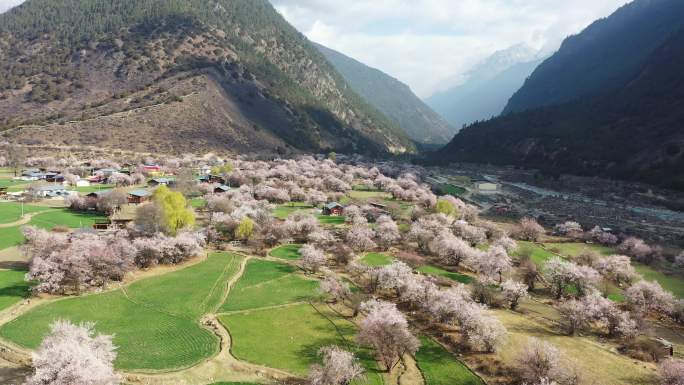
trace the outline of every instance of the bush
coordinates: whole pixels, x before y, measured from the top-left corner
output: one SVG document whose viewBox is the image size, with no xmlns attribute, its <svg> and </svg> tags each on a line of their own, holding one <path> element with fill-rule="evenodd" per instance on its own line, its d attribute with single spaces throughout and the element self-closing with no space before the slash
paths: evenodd
<svg viewBox="0 0 684 385">
<path fill-rule="evenodd" d="M 658 362 L 665 358 L 669 354 L 663 345 L 647 337 L 642 336 L 635 339 L 628 341 L 621 349 L 622 352 L 632 358 L 647 362 Z"/>
</svg>

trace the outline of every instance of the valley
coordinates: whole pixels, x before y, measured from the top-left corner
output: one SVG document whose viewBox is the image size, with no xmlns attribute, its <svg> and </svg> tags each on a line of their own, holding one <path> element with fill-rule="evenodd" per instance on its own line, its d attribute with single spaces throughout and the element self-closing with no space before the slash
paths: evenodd
<svg viewBox="0 0 684 385">
<path fill-rule="evenodd" d="M 410 2 L 253 0 L 0 0 L 0 385 L 684 385 L 684 175 L 684 3 L 680 0 L 606 0 L 602 2 L 417 0 Z"/>
</svg>

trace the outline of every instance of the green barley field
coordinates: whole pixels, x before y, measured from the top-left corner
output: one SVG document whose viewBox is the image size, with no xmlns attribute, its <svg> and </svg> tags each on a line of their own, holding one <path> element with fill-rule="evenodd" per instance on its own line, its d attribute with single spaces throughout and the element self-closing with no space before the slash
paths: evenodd
<svg viewBox="0 0 684 385">
<path fill-rule="evenodd" d="M 302 245 L 292 244 L 284 245 L 273 249 L 270 253 L 271 256 L 287 260 L 297 260 L 301 258 L 300 251 L 299 251 Z"/>
<path fill-rule="evenodd" d="M 472 283 L 475 279 L 468 275 L 456 272 L 451 272 L 435 266 L 429 265 L 425 265 L 416 269 L 416 271 L 429 275 L 436 276 L 444 277 L 460 283 L 467 284 Z"/>
<path fill-rule="evenodd" d="M 0 336 L 25 347 L 36 348 L 47 333 L 52 322 L 58 319 L 66 319 L 76 322 L 92 321 L 99 332 L 114 335 L 114 342 L 118 347 L 117 368 L 127 370 L 157 370 L 187 367 L 195 364 L 217 352 L 219 345 L 218 337 L 198 324 L 202 315 L 215 310 L 223 299 L 227 282 L 239 269 L 241 257 L 224 253 L 214 253 L 205 261 L 178 271 L 135 282 L 123 290 L 63 299 L 35 308 L 0 328 Z"/>
<path fill-rule="evenodd" d="M 376 253 L 372 252 L 374 253 L 369 253 L 362 257 L 360 261 L 365 264 L 372 267 L 377 267 L 389 265 L 394 261 L 394 258 L 388 255 L 380 253 Z"/>
<path fill-rule="evenodd" d="M 451 385 L 455 384 L 462 385 L 484 385 L 483 381 L 471 371 L 464 364 L 457 360 L 443 347 L 431 338 L 425 337 L 420 337 L 421 345 L 419 350 L 416 354 L 416 360 L 425 380 L 425 385 Z"/>
<path fill-rule="evenodd" d="M 24 279 L 26 271 L 22 270 L 4 270 L 0 270 L 0 310 L 3 310 L 30 296 L 30 290 L 31 284 Z"/>
<path fill-rule="evenodd" d="M 312 364 L 320 362 L 316 352 L 322 347 L 330 345 L 338 345 L 356 353 L 367 370 L 367 385 L 379 385 L 383 383 L 381 377 L 376 370 L 376 364 L 365 349 L 359 349 L 354 343 L 355 327 L 352 323 L 340 318 L 322 305 L 299 304 L 293 306 L 271 309 L 254 310 L 249 312 L 220 315 L 219 320 L 230 332 L 233 339 L 232 353 L 239 359 L 254 363 L 284 370 L 297 375 L 305 375 Z"/>
<path fill-rule="evenodd" d="M 283 305 L 296 302 L 309 301 L 317 296 L 318 281 L 306 278 L 298 269 L 290 265 L 262 260 L 252 260 L 248 263 L 242 276 L 231 290 L 227 299 L 219 311 L 229 312 Z"/>
</svg>

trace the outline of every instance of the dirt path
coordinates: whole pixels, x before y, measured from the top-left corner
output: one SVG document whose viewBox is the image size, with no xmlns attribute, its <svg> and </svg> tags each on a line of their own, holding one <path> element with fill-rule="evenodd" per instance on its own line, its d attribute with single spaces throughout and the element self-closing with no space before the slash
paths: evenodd
<svg viewBox="0 0 684 385">
<path fill-rule="evenodd" d="M 414 357 L 409 354 L 405 354 L 400 362 L 396 364 L 390 372 L 382 374 L 385 385 L 424 385 L 425 382 L 420 370 L 418 367 Z"/>
<path fill-rule="evenodd" d="M 34 216 L 42 214 L 44 212 L 34 212 L 32 213 L 28 213 L 23 216 L 20 220 L 13 222 L 0 224 L 0 228 L 6 228 L 22 226 L 28 224 L 30 221 Z"/>
</svg>

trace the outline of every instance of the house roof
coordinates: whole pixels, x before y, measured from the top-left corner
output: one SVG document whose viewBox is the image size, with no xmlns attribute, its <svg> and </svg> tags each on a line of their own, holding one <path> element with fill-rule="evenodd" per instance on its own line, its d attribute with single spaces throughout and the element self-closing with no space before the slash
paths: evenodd
<svg viewBox="0 0 684 385">
<path fill-rule="evenodd" d="M 101 190 L 92 192 L 86 195 L 87 196 L 92 196 L 99 197 L 104 194 L 108 193 L 113 190 L 111 189 L 107 189 L 105 190 Z"/>
<path fill-rule="evenodd" d="M 129 195 L 137 197 L 147 197 L 151 195 L 152 193 L 148 190 L 133 190 L 128 193 Z"/>
<path fill-rule="evenodd" d="M 215 188 L 215 190 L 219 189 L 225 191 L 229 191 L 230 189 L 230 187 L 225 185 L 220 185 Z"/>
<path fill-rule="evenodd" d="M 340 204 L 336 202 L 332 202 L 325 205 L 325 208 L 330 209 L 338 208 L 342 208 L 344 207 Z"/>
<path fill-rule="evenodd" d="M 167 184 L 173 182 L 175 182 L 175 178 L 163 177 L 157 177 L 159 178 L 154 178 L 149 181 L 151 182 L 153 181 L 159 184 Z"/>
<path fill-rule="evenodd" d="M 43 185 L 35 187 L 36 192 L 37 191 L 43 191 L 47 192 L 54 191 L 62 191 L 67 189 L 62 185 L 56 184 L 53 185 Z"/>
</svg>

